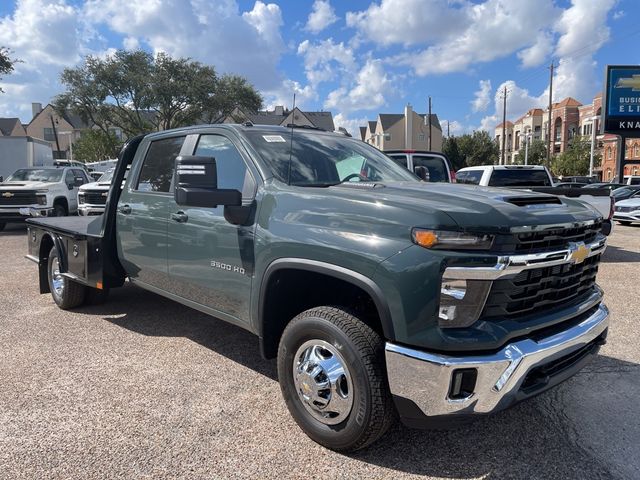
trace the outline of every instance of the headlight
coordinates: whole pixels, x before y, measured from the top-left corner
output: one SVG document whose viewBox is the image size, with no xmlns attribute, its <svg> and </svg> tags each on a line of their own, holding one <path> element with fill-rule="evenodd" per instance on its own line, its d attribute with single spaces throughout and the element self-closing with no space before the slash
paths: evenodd
<svg viewBox="0 0 640 480">
<path fill-rule="evenodd" d="M 36 201 L 38 205 L 46 205 L 47 203 L 46 193 L 42 192 L 43 191 L 39 191 L 37 192 L 36 193 Z"/>
<path fill-rule="evenodd" d="M 485 304 L 491 285 L 492 281 L 474 280 L 446 279 L 446 272 L 442 279 L 441 288 L 439 310 L 439 326 L 445 328 L 463 328 L 472 325 L 479 317 Z"/>
<path fill-rule="evenodd" d="M 458 249 L 467 250 L 471 249 L 475 250 L 490 249 L 493 242 L 493 237 L 489 235 L 479 235 L 453 231 L 435 230 L 430 230 L 418 228 L 412 229 L 412 238 L 415 243 L 425 248 L 436 249 Z"/>
</svg>

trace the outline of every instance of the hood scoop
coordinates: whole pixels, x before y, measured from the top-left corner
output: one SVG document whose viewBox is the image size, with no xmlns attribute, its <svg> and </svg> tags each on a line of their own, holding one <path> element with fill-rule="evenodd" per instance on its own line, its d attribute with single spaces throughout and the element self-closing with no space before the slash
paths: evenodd
<svg viewBox="0 0 640 480">
<path fill-rule="evenodd" d="M 344 187 L 346 187 L 364 189 L 368 189 L 383 188 L 384 184 L 372 182 L 344 182 L 346 183 L 341 183 L 337 186 Z"/>
<path fill-rule="evenodd" d="M 556 196 L 551 196 L 537 195 L 535 196 L 530 196 L 514 197 L 504 198 L 505 201 L 514 205 L 521 207 L 538 206 L 545 205 L 562 205 L 560 198 Z"/>
</svg>

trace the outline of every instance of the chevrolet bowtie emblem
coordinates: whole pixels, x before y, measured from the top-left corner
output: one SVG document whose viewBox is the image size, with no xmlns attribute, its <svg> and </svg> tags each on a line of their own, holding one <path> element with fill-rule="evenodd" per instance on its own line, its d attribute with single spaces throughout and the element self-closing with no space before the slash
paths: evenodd
<svg viewBox="0 0 640 480">
<path fill-rule="evenodd" d="M 590 253 L 590 249 L 584 243 L 581 242 L 577 243 L 569 243 L 569 259 L 572 263 L 577 264 L 581 264 L 588 257 Z"/>
<path fill-rule="evenodd" d="M 10 192 L 6 192 L 1 195 L 6 198 L 10 198 L 14 196 L 14 194 Z"/>
</svg>

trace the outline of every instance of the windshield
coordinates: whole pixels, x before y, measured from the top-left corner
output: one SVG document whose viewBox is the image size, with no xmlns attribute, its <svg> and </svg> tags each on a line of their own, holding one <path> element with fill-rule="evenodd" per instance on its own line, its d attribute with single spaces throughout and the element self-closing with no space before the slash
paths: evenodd
<svg viewBox="0 0 640 480">
<path fill-rule="evenodd" d="M 263 131 L 248 131 L 245 136 L 269 166 L 275 177 L 284 182 L 299 186 L 328 186 L 346 182 L 368 182 L 419 181 L 419 179 L 376 149 L 363 142 L 347 137 L 301 131 L 297 129 L 293 131 L 293 142 L 289 132 L 282 134 L 273 134 Z"/>
<path fill-rule="evenodd" d="M 63 170 L 59 169 L 20 169 L 8 177 L 6 181 L 26 181 L 49 182 L 59 182 L 62 178 Z"/>
<path fill-rule="evenodd" d="M 552 186 L 548 175 L 546 171 L 542 169 L 531 170 L 525 169 L 506 169 L 504 170 L 494 170 L 489 182 L 489 186 L 511 187 L 524 186 Z"/>
<path fill-rule="evenodd" d="M 116 169 L 111 169 L 107 171 L 98 179 L 99 184 L 100 183 L 110 183 L 112 180 L 115 170 Z"/>
<path fill-rule="evenodd" d="M 633 189 L 623 187 L 613 190 L 612 195 L 612 196 L 617 198 L 618 197 L 627 195 L 633 191 Z"/>
</svg>

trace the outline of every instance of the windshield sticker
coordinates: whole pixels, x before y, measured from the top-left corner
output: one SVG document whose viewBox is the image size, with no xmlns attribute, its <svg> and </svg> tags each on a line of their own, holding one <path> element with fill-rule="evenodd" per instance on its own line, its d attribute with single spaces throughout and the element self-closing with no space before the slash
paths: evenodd
<svg viewBox="0 0 640 480">
<path fill-rule="evenodd" d="M 263 135 L 264 140 L 269 143 L 286 143 L 286 141 L 282 136 L 278 135 Z"/>
</svg>

